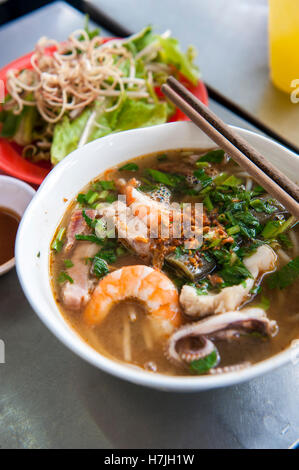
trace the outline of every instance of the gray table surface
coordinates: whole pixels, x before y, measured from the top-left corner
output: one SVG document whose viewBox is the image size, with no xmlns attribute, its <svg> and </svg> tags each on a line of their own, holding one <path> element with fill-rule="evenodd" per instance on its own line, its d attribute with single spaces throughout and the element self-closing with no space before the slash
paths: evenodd
<svg viewBox="0 0 299 470">
<path fill-rule="evenodd" d="M 194 394 L 182 394 L 153 391 L 118 380 L 92 367 L 63 346 L 44 326 L 30 307 L 21 289 L 14 269 L 0 279 L 0 339 L 4 340 L 6 348 L 6 362 L 0 366 L 0 447 L 5 448 L 219 448 L 286 448 L 299 437 L 298 397 L 299 366 L 290 365 L 239 386 Z M 83 16 L 62 2 L 58 2 L 0 29 L 0 43 L 7 46 L 1 50 L 0 66 L 32 49 L 36 40 L 42 35 L 63 39 L 67 33 L 81 26 Z M 230 113 L 211 102 L 211 107 L 230 123 L 248 127 Z M 159 9 L 149 20 L 156 23 L 167 23 L 166 10 Z M 130 19 L 120 1 L 110 2 L 111 8 L 116 11 L 116 3 L 123 10 L 124 20 Z M 186 40 L 184 29 L 175 31 L 178 37 Z M 185 29 L 186 33 L 195 27 L 194 23 Z"/>
</svg>

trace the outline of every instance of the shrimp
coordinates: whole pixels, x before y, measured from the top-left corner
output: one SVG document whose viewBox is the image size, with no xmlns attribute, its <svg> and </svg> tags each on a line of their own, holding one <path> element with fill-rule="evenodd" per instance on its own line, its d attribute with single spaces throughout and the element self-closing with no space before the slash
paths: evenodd
<svg viewBox="0 0 299 470">
<path fill-rule="evenodd" d="M 86 323 L 92 326 L 98 325 L 106 318 L 114 304 L 127 299 L 136 299 L 145 305 L 148 313 L 156 332 L 167 337 L 182 323 L 182 319 L 179 304 L 178 292 L 174 285 L 165 274 L 153 268 L 143 265 L 134 265 L 130 266 L 126 266 L 107 275 L 99 282 L 91 298 L 84 311 L 83 316 Z"/>
<path fill-rule="evenodd" d="M 132 214 L 142 220 L 142 221 L 151 231 L 151 237 L 157 238 L 159 236 L 159 232 L 163 231 L 163 226 L 168 228 L 170 217 L 172 212 L 168 203 L 155 200 L 137 189 L 138 182 L 133 178 L 127 182 L 121 178 L 117 182 L 118 189 L 126 196 L 126 204 L 130 207 Z"/>
</svg>

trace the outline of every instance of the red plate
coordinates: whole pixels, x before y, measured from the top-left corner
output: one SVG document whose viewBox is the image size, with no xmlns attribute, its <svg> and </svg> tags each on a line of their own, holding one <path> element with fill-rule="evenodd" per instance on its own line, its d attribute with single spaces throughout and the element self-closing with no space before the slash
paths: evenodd
<svg viewBox="0 0 299 470">
<path fill-rule="evenodd" d="M 6 139 L 0 137 L 0 168 L 3 172 L 20 179 L 33 184 L 40 185 L 51 169 L 51 164 L 46 162 L 38 163 L 32 163 L 22 157 L 21 150 L 18 146 Z M 6 81 L 6 74 L 9 69 L 14 69 L 19 70 L 25 68 L 32 68 L 30 60 L 33 53 L 32 52 L 12 62 L 0 70 L 0 80 Z M 200 99 L 204 104 L 208 105 L 208 94 L 205 85 L 200 80 L 196 86 L 192 85 L 183 78 L 185 77 L 180 77 L 180 81 L 184 83 L 194 95 Z M 178 108 L 169 121 L 190 120 Z"/>
</svg>

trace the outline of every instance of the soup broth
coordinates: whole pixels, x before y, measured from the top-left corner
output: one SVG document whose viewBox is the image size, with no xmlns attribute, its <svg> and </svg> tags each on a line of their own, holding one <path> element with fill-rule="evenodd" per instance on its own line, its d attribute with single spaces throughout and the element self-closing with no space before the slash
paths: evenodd
<svg viewBox="0 0 299 470">
<path fill-rule="evenodd" d="M 100 353 L 110 358 L 152 372 L 173 375 L 191 375 L 220 373 L 243 368 L 277 354 L 289 346 L 292 341 L 299 337 L 299 294 L 297 273 L 299 275 L 299 236 L 297 222 L 279 203 L 271 198 L 237 165 L 220 150 L 179 149 L 140 157 L 110 169 L 100 175 L 86 187 L 68 207 L 51 244 L 50 269 L 54 295 L 61 313 L 84 340 Z M 189 208 L 186 216 L 194 231 L 188 235 L 188 248 L 181 229 L 183 225 L 181 212 L 185 207 Z M 195 203 L 203 203 L 202 224 L 198 226 L 195 215 Z M 180 220 L 179 236 L 174 236 L 174 226 Z M 202 243 L 197 246 L 195 233 L 202 234 Z M 162 232 L 166 225 L 172 229 L 166 238 Z M 174 212 L 169 211 L 172 203 L 177 203 Z M 151 238 L 152 223 L 157 235 Z"/>
<path fill-rule="evenodd" d="M 0 265 L 5 263 L 14 257 L 14 248 L 15 240 L 20 218 L 17 214 L 9 209 L 0 206 Z"/>
</svg>

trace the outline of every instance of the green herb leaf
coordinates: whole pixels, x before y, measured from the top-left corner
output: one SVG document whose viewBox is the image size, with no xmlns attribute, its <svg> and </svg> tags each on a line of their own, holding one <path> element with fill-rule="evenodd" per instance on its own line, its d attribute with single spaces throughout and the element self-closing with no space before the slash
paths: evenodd
<svg viewBox="0 0 299 470">
<path fill-rule="evenodd" d="M 248 278 L 252 278 L 251 274 L 248 270 L 243 264 L 244 263 L 239 262 L 238 264 L 235 264 L 231 266 L 227 266 L 222 269 L 219 273 L 219 274 L 222 278 L 224 280 L 225 286 L 237 285 L 244 281 L 244 280 Z"/>
<path fill-rule="evenodd" d="M 260 199 L 255 199 L 250 202 L 250 206 L 254 208 L 256 212 L 264 212 L 268 214 L 269 214 L 273 213 L 276 209 L 276 207 L 272 205 L 271 205 L 269 201 L 264 201 Z"/>
<path fill-rule="evenodd" d="M 59 252 L 60 252 L 63 246 L 63 241 L 65 234 L 66 230 L 63 226 L 63 228 L 60 228 L 57 234 L 57 235 L 52 243 L 51 247 L 54 251 Z"/>
<path fill-rule="evenodd" d="M 296 280 L 299 275 L 299 256 L 298 256 L 292 260 L 279 270 L 269 275 L 266 280 L 268 287 L 271 289 L 277 288 L 278 289 L 283 289 L 292 284 Z"/>
<path fill-rule="evenodd" d="M 119 171 L 138 171 L 139 167 L 137 164 L 133 163 L 128 163 L 119 168 Z"/>
<path fill-rule="evenodd" d="M 102 189 L 105 190 L 115 190 L 115 182 L 113 181 L 103 180 L 98 182 Z"/>
<path fill-rule="evenodd" d="M 242 179 L 235 177 L 237 176 L 232 175 L 222 182 L 222 184 L 223 186 L 236 187 L 242 184 Z"/>
<path fill-rule="evenodd" d="M 208 152 L 204 155 L 200 157 L 200 158 L 196 164 L 201 162 L 220 163 L 223 161 L 224 156 L 225 152 L 223 150 L 219 149 L 217 150 L 213 150 Z"/>
<path fill-rule="evenodd" d="M 85 211 L 84 209 L 82 212 L 82 215 L 87 225 L 92 228 L 96 228 L 95 227 L 97 223 L 97 219 L 93 219 L 88 216 Z"/>
<path fill-rule="evenodd" d="M 100 278 L 102 277 L 109 272 L 109 269 L 107 264 L 105 260 L 96 255 L 94 258 L 93 263 L 93 271 L 96 276 Z"/>
<path fill-rule="evenodd" d="M 209 370 L 217 365 L 219 361 L 219 356 L 216 350 L 214 350 L 207 356 L 201 359 L 196 360 L 191 362 L 190 365 L 190 370 L 200 375 L 203 374 L 207 373 Z"/>
<path fill-rule="evenodd" d="M 155 181 L 159 183 L 164 184 L 167 186 L 175 187 L 178 183 L 184 179 L 183 177 L 179 175 L 171 174 L 159 171 L 160 170 L 150 169 L 146 169 L 146 173 Z"/>
<path fill-rule="evenodd" d="M 70 268 L 74 266 L 73 262 L 69 259 L 65 259 L 64 262 L 66 268 Z"/>
<path fill-rule="evenodd" d="M 71 283 L 72 285 L 74 282 L 74 280 L 64 271 L 63 271 L 59 274 L 58 278 L 58 282 L 61 283 L 63 283 L 67 281 Z"/>
<path fill-rule="evenodd" d="M 103 240 L 99 238 L 95 235 L 94 234 L 88 235 L 84 235 L 76 234 L 75 236 L 76 240 L 87 241 L 101 245 L 103 244 Z"/>
<path fill-rule="evenodd" d="M 104 260 L 110 264 L 114 263 L 116 260 L 116 254 L 114 249 L 103 249 L 99 251 L 96 256 L 97 256 Z"/>
<path fill-rule="evenodd" d="M 211 184 L 213 180 L 212 179 L 212 178 L 205 173 L 204 169 L 201 168 L 194 171 L 194 176 L 200 181 L 202 188 L 200 189 L 203 189 Z"/>
</svg>

